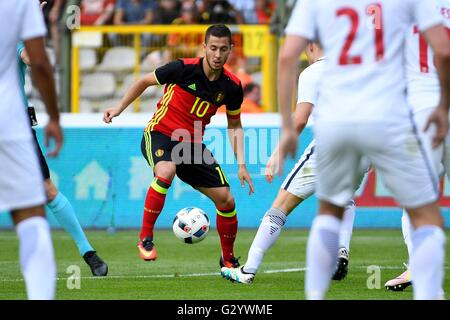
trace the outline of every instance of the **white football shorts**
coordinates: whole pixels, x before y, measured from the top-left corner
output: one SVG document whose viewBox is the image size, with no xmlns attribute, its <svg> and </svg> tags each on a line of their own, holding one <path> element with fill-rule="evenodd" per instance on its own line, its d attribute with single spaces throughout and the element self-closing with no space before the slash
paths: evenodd
<svg viewBox="0 0 450 320">
<path fill-rule="evenodd" d="M 27 139 L 0 141 L 0 212 L 26 208 L 44 204 L 46 200 L 43 177 L 39 165 L 36 149 L 34 142 L 31 137 Z"/>
<path fill-rule="evenodd" d="M 358 185 L 358 172 L 363 156 L 375 168 L 387 187 L 401 206 L 408 208 L 416 208 L 438 200 L 438 180 L 431 159 L 429 149 L 425 147 L 424 137 L 415 124 L 411 112 L 410 119 L 388 119 L 384 122 L 354 123 L 323 122 L 317 121 L 314 128 L 316 142 L 317 158 L 316 162 L 317 170 L 317 189 L 316 194 L 318 198 L 339 206 L 345 206 L 352 197 Z"/>
<path fill-rule="evenodd" d="M 315 191 L 316 174 L 315 171 L 315 161 L 316 156 L 315 149 L 315 141 L 313 140 L 308 146 L 294 167 L 291 171 L 287 176 L 281 186 L 285 190 L 301 199 L 306 199 L 312 195 Z"/>
<path fill-rule="evenodd" d="M 313 140 L 307 147 L 302 155 L 299 159 L 294 167 L 285 179 L 281 187 L 285 190 L 299 198 L 306 199 L 310 197 L 315 191 L 315 186 L 317 177 L 316 174 L 316 163 L 315 140 Z M 366 161 L 362 161 L 358 171 L 359 175 L 359 185 L 362 181 L 369 168 L 369 163 Z"/>
</svg>

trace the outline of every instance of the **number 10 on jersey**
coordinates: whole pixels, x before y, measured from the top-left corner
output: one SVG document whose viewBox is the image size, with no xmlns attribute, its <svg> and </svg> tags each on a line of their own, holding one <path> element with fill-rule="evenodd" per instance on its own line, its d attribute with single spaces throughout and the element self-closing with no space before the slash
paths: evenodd
<svg viewBox="0 0 450 320">
<path fill-rule="evenodd" d="M 204 117 L 210 106 L 210 103 L 207 101 L 201 101 L 201 98 L 197 97 L 190 111 L 190 114 L 194 114 L 194 113 L 200 118 Z"/>
</svg>

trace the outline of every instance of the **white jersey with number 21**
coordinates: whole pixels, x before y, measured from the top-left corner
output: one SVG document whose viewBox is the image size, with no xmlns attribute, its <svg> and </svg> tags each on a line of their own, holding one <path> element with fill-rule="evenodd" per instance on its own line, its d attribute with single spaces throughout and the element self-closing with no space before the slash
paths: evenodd
<svg viewBox="0 0 450 320">
<path fill-rule="evenodd" d="M 442 19 L 436 11 L 433 0 L 380 0 L 375 2 L 371 0 L 302 0 L 297 2 L 286 30 L 287 35 L 299 35 L 311 40 L 320 40 L 328 61 L 320 90 L 318 105 L 314 110 L 315 119 L 328 122 L 384 122 L 409 116 L 405 94 L 406 84 L 404 76 L 404 62 L 403 57 L 405 38 L 408 29 L 415 23 L 421 31 L 442 23 Z"/>
</svg>

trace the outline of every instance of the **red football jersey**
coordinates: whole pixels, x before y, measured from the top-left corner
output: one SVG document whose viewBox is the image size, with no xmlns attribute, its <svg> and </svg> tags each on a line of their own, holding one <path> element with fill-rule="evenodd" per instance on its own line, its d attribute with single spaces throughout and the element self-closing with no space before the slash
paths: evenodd
<svg viewBox="0 0 450 320">
<path fill-rule="evenodd" d="M 220 106 L 225 105 L 228 117 L 235 119 L 240 117 L 240 109 L 243 99 L 243 90 L 239 79 L 229 71 L 224 68 L 218 80 L 210 81 L 205 75 L 202 65 L 203 58 L 196 58 L 192 59 L 179 59 L 154 70 L 158 83 L 166 85 L 164 94 L 157 104 L 157 111 L 147 125 L 145 131 L 157 131 L 179 141 L 202 142 L 205 127 Z"/>
</svg>

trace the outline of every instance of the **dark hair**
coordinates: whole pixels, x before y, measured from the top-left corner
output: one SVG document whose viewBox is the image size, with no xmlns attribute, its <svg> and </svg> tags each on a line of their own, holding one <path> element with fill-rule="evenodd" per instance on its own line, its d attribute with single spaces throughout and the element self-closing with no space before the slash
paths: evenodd
<svg viewBox="0 0 450 320">
<path fill-rule="evenodd" d="M 211 25 L 207 30 L 205 36 L 205 43 L 207 43 L 210 36 L 219 37 L 219 38 L 226 37 L 229 39 L 230 45 L 232 44 L 232 38 L 230 29 L 226 26 L 222 24 L 217 24 L 215 25 Z"/>
</svg>

